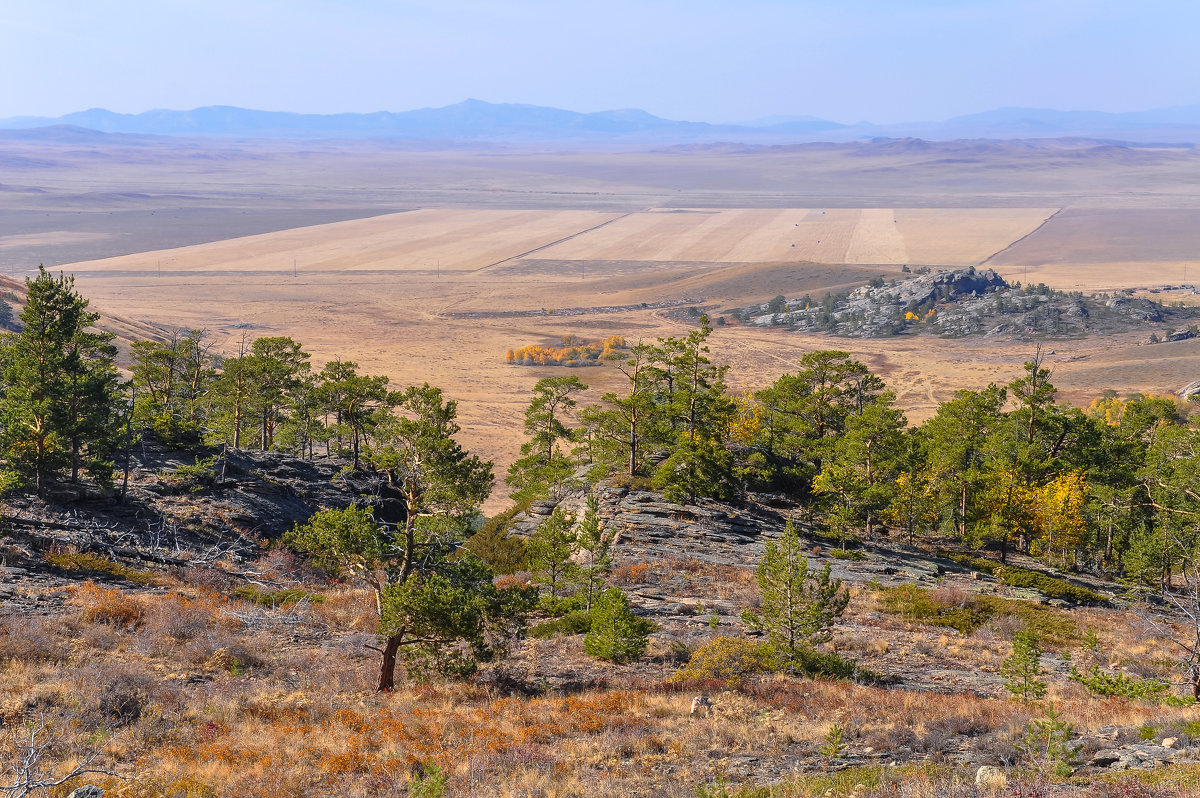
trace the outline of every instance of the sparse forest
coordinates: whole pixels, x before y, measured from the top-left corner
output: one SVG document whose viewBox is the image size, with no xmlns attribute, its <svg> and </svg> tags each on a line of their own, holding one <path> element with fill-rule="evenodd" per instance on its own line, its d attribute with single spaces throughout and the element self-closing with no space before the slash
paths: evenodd
<svg viewBox="0 0 1200 798">
<path fill-rule="evenodd" d="M 1190 404 L 1171 397 L 1103 395 L 1085 409 L 1058 403 L 1046 355 L 1037 347 L 1016 379 L 954 394 L 928 421 L 912 427 L 882 379 L 842 350 L 811 351 L 761 391 L 733 394 L 707 345 L 715 330 L 704 315 L 685 336 L 574 347 L 556 363 L 597 357 L 621 376 L 619 387 L 586 404 L 588 386 L 576 375 L 539 379 L 523 420 L 525 443 L 507 475 L 514 507 L 488 520 L 479 509 L 493 487 L 493 467 L 458 444 L 457 403 L 426 383 L 402 388 L 336 359 L 317 368 L 299 342 L 281 336 L 244 340 L 236 355 L 218 356 L 200 329 L 132 344 L 127 381 L 121 378 L 111 335 L 92 328 L 97 318 L 68 278 L 42 272 L 29 282 L 20 328 L 0 340 L 0 424 L 5 492 L 47 501 L 124 501 L 129 447 L 145 442 L 194 455 L 212 486 L 222 459 L 239 450 L 345 460 L 344 474 L 371 476 L 374 491 L 317 511 L 278 540 L 259 540 L 257 561 L 179 563 L 170 578 L 130 568 L 94 553 L 55 549 L 45 559 L 62 572 L 99 574 L 146 589 L 134 595 L 88 582 L 68 590 L 71 644 L 17 613 L 0 614 L 0 658 L 21 700 L 0 707 L 13 761 L 102 762 L 98 777 L 120 795 L 259 795 L 263 786 L 235 773 L 203 774 L 190 747 L 230 751 L 229 767 L 282 765 L 232 738 L 253 721 L 286 738 L 309 781 L 278 794 L 380 794 L 383 788 L 437 796 L 447 783 L 469 792 L 513 769 L 540 774 L 539 762 L 592 757 L 618 737 L 639 762 L 693 758 L 735 726 L 748 736 L 784 709 L 837 715 L 823 730 L 785 733 L 831 771 L 853 772 L 855 783 L 775 772 L 785 790 L 738 795 L 895 795 L 906 776 L 845 757 L 885 733 L 851 710 L 861 700 L 891 701 L 899 676 L 860 661 L 889 651 L 839 631 L 875 619 L 967 636 L 989 628 L 982 655 L 1016 701 L 959 696 L 946 717 L 992 713 L 955 736 L 1005 741 L 1006 753 L 964 759 L 1017 764 L 1034 777 L 1068 778 L 1074 771 L 1073 728 L 1045 697 L 1067 695 L 1077 719 L 1094 695 L 1120 698 L 1125 715 L 1159 735 L 1195 726 L 1189 709 L 1200 696 L 1200 513 L 1200 440 Z M 606 490 L 656 497 L 682 520 L 718 506 L 727 517 L 770 505 L 785 522 L 745 567 L 712 564 L 702 551 L 673 553 L 676 573 L 625 560 L 601 498 Z M 137 663 L 183 660 L 233 683 L 249 669 L 297 693 L 316 689 L 314 666 L 338 675 L 317 707 L 282 693 L 199 707 L 130 666 L 78 713 L 34 684 L 93 644 Z M 1033 591 L 1045 602 L 906 583 L 850 583 L 831 568 L 859 564 L 875 547 L 938 559 L 1006 589 Z M 1099 655 L 1098 612 L 1126 613 L 1075 576 L 1122 588 L 1127 606 L 1140 599 L 1160 608 L 1140 622 L 1120 614 L 1121 629 L 1152 629 L 1164 647 L 1134 676 Z M 716 595 L 689 610 L 701 632 L 664 631 L 648 582 L 677 585 L 683 573 Z M 711 734 L 652 728 L 679 691 L 720 694 L 700 707 Z M 287 650 L 357 634 L 354 654 L 341 642 L 286 662 L 246 641 L 270 636 Z M 0 763 L 0 793 L 44 783 L 54 766 L 19 771 Z M 1077 693 L 1047 693 L 1045 654 L 1061 651 L 1063 678 Z M 684 768 L 700 795 L 729 794 L 721 778 Z M 588 674 L 550 700 L 558 661 Z M 338 741 L 319 751 L 298 741 L 324 723 Z M 879 745 L 937 753 L 945 743 L 914 738 Z M 33 711 L 57 712 L 57 726 L 28 726 Z M 157 774 L 122 787 L 119 775 L 139 767 Z M 950 790 L 950 771 L 913 770 Z M 373 650 L 369 686 L 353 667 Z M 824 710 L 796 691 L 812 679 Z M 1104 645 L 1121 648 L 1118 632 L 1104 631 Z M 521 350 L 509 362 L 542 358 Z M 537 679 L 516 676 L 519 660 Z"/>
</svg>

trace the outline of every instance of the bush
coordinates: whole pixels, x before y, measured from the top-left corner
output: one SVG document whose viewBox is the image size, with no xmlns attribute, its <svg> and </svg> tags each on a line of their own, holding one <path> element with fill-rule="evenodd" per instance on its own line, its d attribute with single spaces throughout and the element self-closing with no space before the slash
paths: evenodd
<svg viewBox="0 0 1200 798">
<path fill-rule="evenodd" d="M 134 598 L 115 588 L 101 588 L 89 581 L 76 588 L 72 603 L 79 605 L 82 609 L 82 620 L 91 623 L 106 623 L 118 626 L 134 626 L 143 618 L 144 612 L 142 605 Z"/>
<path fill-rule="evenodd" d="M 1060 599 L 1077 604 L 1094 605 L 1108 605 L 1108 601 L 1104 596 L 1090 589 L 1072 584 L 1066 580 L 1050 576 L 1037 571 L 998 563 L 984 558 L 939 550 L 938 554 L 973 569 L 993 576 L 1005 584 L 1014 587 L 1035 589 L 1048 597 Z"/>
<path fill-rule="evenodd" d="M 1082 673 L 1072 664 L 1070 671 L 1072 680 L 1082 684 L 1095 694 L 1108 697 L 1123 697 L 1138 700 L 1143 700 L 1175 706 L 1186 706 L 1195 703 L 1193 699 L 1175 696 L 1169 693 L 1170 684 L 1154 679 L 1145 679 L 1118 673 L 1111 673 L 1103 670 L 1097 665 L 1093 665 L 1087 673 Z"/>
<path fill-rule="evenodd" d="M 172 690 L 149 672 L 129 664 L 117 663 L 95 663 L 77 672 L 77 679 L 87 688 L 77 691 L 87 697 L 81 708 L 83 714 L 99 726 L 120 727 L 137 721 L 152 703 L 173 704 L 176 698 Z"/>
<path fill-rule="evenodd" d="M 218 460 L 218 454 L 203 458 L 197 456 L 193 465 L 180 465 L 171 471 L 161 475 L 168 486 L 177 491 L 200 492 L 213 486 L 216 480 L 216 471 L 215 467 Z"/>
<path fill-rule="evenodd" d="M 936 595 L 915 585 L 905 585 L 879 588 L 885 611 L 922 624 L 952 628 L 964 634 L 971 634 L 993 619 L 1010 617 L 1020 621 L 1020 627 L 1048 645 L 1064 647 L 1079 642 L 1080 633 L 1075 623 L 1063 613 L 1028 601 L 985 595 L 964 595 L 960 601 L 953 603 L 939 602 Z"/>
<path fill-rule="evenodd" d="M 715 638 L 697 649 L 686 664 L 671 677 L 671 682 L 692 681 L 722 681 L 731 686 L 735 686 L 752 677 L 770 673 L 787 672 L 812 678 L 829 678 L 881 683 L 887 680 L 882 675 L 861 667 L 831 652 L 820 652 L 811 648 L 800 648 L 785 656 L 769 642 L 757 642 L 746 639 L 722 636 Z"/>
<path fill-rule="evenodd" d="M 821 652 L 814 649 L 798 649 L 787 664 L 787 669 L 793 673 L 813 678 L 823 678 L 842 679 L 879 684 L 887 683 L 888 679 L 884 675 L 863 667 L 832 652 Z"/>
<path fill-rule="evenodd" d="M 247 584 L 238 587 L 232 592 L 235 597 L 266 607 L 277 607 L 306 601 L 313 604 L 324 602 L 324 596 L 307 592 L 299 589 L 288 589 L 272 590 L 253 584 Z"/>
<path fill-rule="evenodd" d="M 530 627 L 528 634 L 536 638 L 545 639 L 562 635 L 571 635 L 587 633 L 591 628 L 592 622 L 591 614 L 583 610 L 568 612 L 560 618 Z"/>
<path fill-rule="evenodd" d="M 963 634 L 969 634 L 984 625 L 992 617 L 992 612 L 986 608 L 975 606 L 949 606 L 936 604 L 929 591 L 914 585 L 906 584 L 893 587 L 884 588 L 880 591 L 885 611 L 902 617 L 909 620 L 931 625 L 953 628 Z"/>
<path fill-rule="evenodd" d="M 680 668 L 670 678 L 671 682 L 690 681 L 722 681 L 734 686 L 748 678 L 770 672 L 774 662 L 769 644 L 741 638 L 719 636 L 695 650 L 686 664 Z"/>
<path fill-rule="evenodd" d="M 591 656 L 619 663 L 633 662 L 640 658 L 648 642 L 648 635 L 653 629 L 653 623 L 637 618 L 630 610 L 627 597 L 619 588 L 611 588 L 599 595 L 591 614 L 591 627 L 584 639 L 584 651 Z"/>
<path fill-rule="evenodd" d="M 55 567 L 68 572 L 105 574 L 123 579 L 141 585 L 150 585 L 158 583 L 155 574 L 149 571 L 132 568 L 90 552 L 53 552 L 45 555 L 45 561 Z"/>
<path fill-rule="evenodd" d="M 513 574 L 523 569 L 526 561 L 525 542 L 522 538 L 509 534 L 510 524 L 515 515 L 528 508 L 522 504 L 508 509 L 487 520 L 476 533 L 465 541 L 462 547 L 484 561 L 496 576 Z"/>
<path fill-rule="evenodd" d="M 68 658 L 68 648 L 65 641 L 59 638 L 54 632 L 55 622 L 37 617 L 23 617 L 19 615 L 4 614 L 0 616 L 0 660 L 13 659 L 24 662 L 48 661 L 53 662 L 62 662 Z"/>
</svg>

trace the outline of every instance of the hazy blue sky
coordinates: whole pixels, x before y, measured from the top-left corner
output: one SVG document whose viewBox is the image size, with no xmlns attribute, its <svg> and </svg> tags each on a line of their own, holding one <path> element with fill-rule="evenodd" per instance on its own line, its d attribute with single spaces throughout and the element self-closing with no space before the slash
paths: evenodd
<svg viewBox="0 0 1200 798">
<path fill-rule="evenodd" d="M 1008 105 L 1118 111 L 1200 103 L 1200 4 L 1192 0 L 825 0 L 166 0 L 5 0 L 0 5 L 0 116 L 55 115 L 98 106 L 124 112 L 218 104 L 308 112 L 399 110 L 451 104 L 466 98 L 556 106 L 581 111 L 637 107 L 668 118 L 715 122 L 804 113 L 840 121 L 894 122 L 936 119 Z"/>
</svg>

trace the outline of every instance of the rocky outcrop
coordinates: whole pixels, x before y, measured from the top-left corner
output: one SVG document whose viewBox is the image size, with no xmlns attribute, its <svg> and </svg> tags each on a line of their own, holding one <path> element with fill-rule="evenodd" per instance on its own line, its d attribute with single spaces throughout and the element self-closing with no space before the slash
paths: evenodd
<svg viewBox="0 0 1200 798">
<path fill-rule="evenodd" d="M 758 326 L 785 326 L 806 331 L 825 331 L 842 337 L 871 338 L 927 333 L 950 337 L 981 335 L 1013 337 L 1062 336 L 1143 328 L 1166 320 L 1187 321 L 1197 314 L 1189 308 L 1167 309 L 1151 300 L 1124 295 L 1105 297 L 1055 291 L 1044 286 L 1013 286 L 991 269 L 969 268 L 914 276 L 885 284 L 881 279 L 842 295 L 815 301 L 810 297 L 751 307 L 742 314 Z"/>
<path fill-rule="evenodd" d="M 665 552 L 684 553 L 699 560 L 723 564 L 754 562 L 761 554 L 763 536 L 777 534 L 784 522 L 781 514 L 761 503 L 749 501 L 736 507 L 705 499 L 698 500 L 696 504 L 678 504 L 666 501 L 662 494 L 628 487 L 612 480 L 599 482 L 592 492 L 599 502 L 599 512 L 608 540 L 618 546 L 622 557 L 636 560 L 640 558 L 657 559 Z M 588 491 L 578 490 L 567 494 L 559 501 L 534 502 L 528 511 L 513 518 L 513 531 L 521 535 L 529 535 L 559 506 L 581 518 L 586 509 Z"/>
</svg>

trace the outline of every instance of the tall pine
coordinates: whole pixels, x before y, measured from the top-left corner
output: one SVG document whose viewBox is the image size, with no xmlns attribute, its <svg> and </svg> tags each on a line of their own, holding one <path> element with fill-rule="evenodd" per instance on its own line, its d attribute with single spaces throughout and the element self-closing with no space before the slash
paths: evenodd
<svg viewBox="0 0 1200 798">
<path fill-rule="evenodd" d="M 75 291 L 73 277 L 53 276 L 40 267 L 38 277 L 27 281 L 27 300 L 20 316 L 24 330 L 8 336 L 5 342 L 3 419 L 5 452 L 12 468 L 26 475 L 41 494 L 52 479 L 68 472 L 72 482 L 78 481 L 82 469 L 103 486 L 112 483 L 112 455 L 118 444 L 122 421 L 117 413 L 118 377 L 114 362 L 113 334 L 92 329 L 100 314 L 88 311 L 88 302 Z"/>
</svg>

